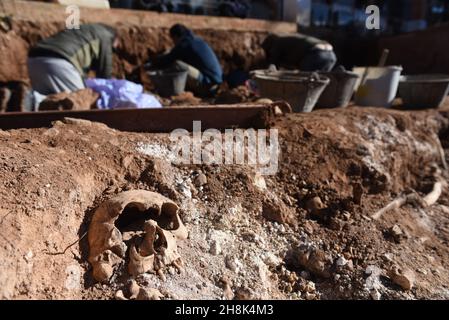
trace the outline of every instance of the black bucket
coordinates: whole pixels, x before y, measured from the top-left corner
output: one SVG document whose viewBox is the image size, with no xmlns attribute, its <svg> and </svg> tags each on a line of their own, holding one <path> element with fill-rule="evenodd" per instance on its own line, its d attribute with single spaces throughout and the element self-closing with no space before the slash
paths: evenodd
<svg viewBox="0 0 449 320">
<path fill-rule="evenodd" d="M 433 108 L 437 108 L 441 106 L 449 91 L 449 75 L 428 74 L 428 75 L 401 76 L 399 84 L 398 95 L 402 99 L 404 107 L 412 109 Z"/>
<path fill-rule="evenodd" d="M 155 71 L 148 71 L 148 74 L 158 94 L 163 97 L 167 97 L 176 96 L 184 92 L 186 84 L 187 78 L 187 71 L 172 71 L 159 70 Z"/>
<path fill-rule="evenodd" d="M 356 73 L 351 72 L 347 71 L 335 71 L 333 72 L 320 72 L 318 73 L 329 78 L 330 82 L 329 84 L 319 98 L 315 108 L 317 109 L 324 108 L 341 108 L 346 107 L 349 103 L 354 92 L 356 82 L 359 77 Z"/>
</svg>

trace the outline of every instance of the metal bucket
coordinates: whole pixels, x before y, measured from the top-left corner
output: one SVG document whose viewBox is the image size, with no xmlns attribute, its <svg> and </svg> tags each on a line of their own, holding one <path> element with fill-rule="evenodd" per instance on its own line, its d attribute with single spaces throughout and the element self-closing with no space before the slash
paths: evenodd
<svg viewBox="0 0 449 320">
<path fill-rule="evenodd" d="M 178 95 L 184 92 L 186 84 L 187 78 L 187 71 L 176 71 L 158 70 L 156 71 L 148 71 L 147 73 L 155 87 L 158 94 L 163 97 L 169 97 Z"/>
<path fill-rule="evenodd" d="M 261 96 L 274 100 L 285 100 L 291 105 L 294 112 L 311 112 L 313 109 L 319 97 L 330 81 L 327 77 L 315 73 L 311 73 L 291 71 L 281 71 L 257 70 L 252 72 L 254 78 L 257 84 L 258 90 Z"/>
<path fill-rule="evenodd" d="M 319 72 L 319 74 L 329 78 L 330 82 L 329 84 L 319 98 L 315 108 L 342 108 L 348 105 L 355 90 L 354 89 L 356 82 L 360 76 L 355 73 L 347 71 L 337 71 L 335 72 Z"/>
<path fill-rule="evenodd" d="M 397 94 L 400 76 L 403 67 L 397 66 L 387 66 L 383 67 L 354 67 L 353 72 L 357 73 L 361 79 L 356 81 L 355 103 L 360 106 L 367 106 L 390 107 Z M 361 83 L 365 77 L 364 85 Z"/>
<path fill-rule="evenodd" d="M 404 107 L 413 109 L 426 108 L 437 108 L 441 106 L 449 91 L 449 75 L 427 74 L 429 75 L 422 75 L 402 76 L 400 79 L 398 95 L 402 99 Z"/>
</svg>

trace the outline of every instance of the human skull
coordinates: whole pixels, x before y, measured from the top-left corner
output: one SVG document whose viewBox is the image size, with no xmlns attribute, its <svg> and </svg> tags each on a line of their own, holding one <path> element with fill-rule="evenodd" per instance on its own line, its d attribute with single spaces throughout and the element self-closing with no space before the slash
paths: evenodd
<svg viewBox="0 0 449 320">
<path fill-rule="evenodd" d="M 89 260 L 93 268 L 93 276 L 97 281 L 106 282 L 110 279 L 116 266 L 125 259 L 127 248 L 121 231 L 114 225 L 126 208 L 134 208 L 145 217 L 145 213 L 151 212 L 151 218 L 145 218 L 143 229 L 136 233 L 129 250 L 129 262 L 128 269 L 131 275 L 135 275 L 147 272 L 158 271 L 171 263 L 180 268 L 180 256 L 177 251 L 176 240 L 183 240 L 188 238 L 188 232 L 178 214 L 178 206 L 171 200 L 157 193 L 144 190 L 134 190 L 123 192 L 101 204 L 94 214 L 88 233 L 88 239 L 90 251 Z"/>
</svg>

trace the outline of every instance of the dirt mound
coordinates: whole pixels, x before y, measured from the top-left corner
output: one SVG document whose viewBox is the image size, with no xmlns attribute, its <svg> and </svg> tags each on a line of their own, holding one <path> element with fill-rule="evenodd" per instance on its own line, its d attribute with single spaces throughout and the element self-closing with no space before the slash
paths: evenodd
<svg viewBox="0 0 449 320">
<path fill-rule="evenodd" d="M 103 202 L 126 190 L 147 190 L 157 192 L 172 200 L 179 208 L 179 215 L 189 232 L 189 238 L 179 243 L 177 249 L 184 262 L 184 274 L 172 266 L 168 267 L 165 277 L 147 273 L 134 277 L 135 283 L 147 293 L 143 296 L 168 299 L 223 298 L 284 298 L 305 299 L 348 298 L 448 298 L 448 216 L 449 195 L 446 188 L 435 205 L 423 208 L 419 203 L 407 204 L 374 220 L 371 215 L 402 193 L 414 190 L 420 197 L 429 192 L 438 175 L 447 179 L 441 147 L 448 149 L 448 113 L 435 111 L 409 112 L 366 108 L 351 108 L 344 110 L 325 110 L 307 114 L 295 114 L 275 120 L 271 125 L 279 130 L 280 159 L 278 173 L 273 176 L 260 176 L 251 165 L 179 165 L 174 163 L 174 155 L 168 135 L 118 132 L 98 123 L 73 119 L 57 122 L 50 128 L 0 131 L 1 148 L 0 225 L 0 298 L 111 298 L 123 296 L 131 284 L 126 262 L 117 266 L 109 284 L 99 284 L 93 280 L 86 234 L 95 210 Z"/>
<path fill-rule="evenodd" d="M 84 89 L 73 92 L 64 92 L 56 94 L 48 95 L 45 100 L 41 102 L 39 106 L 39 110 L 43 111 L 54 110 L 87 110 L 96 108 L 96 103 L 100 95 L 92 90 L 88 88 L 89 89 Z"/>
</svg>

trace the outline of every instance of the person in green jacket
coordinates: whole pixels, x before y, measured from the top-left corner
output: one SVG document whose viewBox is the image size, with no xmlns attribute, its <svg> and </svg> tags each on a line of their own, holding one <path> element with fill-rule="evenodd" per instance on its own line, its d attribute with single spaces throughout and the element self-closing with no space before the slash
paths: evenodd
<svg viewBox="0 0 449 320">
<path fill-rule="evenodd" d="M 39 93 L 43 95 L 47 95 L 62 92 L 72 92 L 85 88 L 84 78 L 89 71 L 95 71 L 97 78 L 111 78 L 112 74 L 112 65 L 113 49 L 118 47 L 119 43 L 117 39 L 115 30 L 111 27 L 101 24 L 84 24 L 78 29 L 67 29 L 37 43 L 37 45 L 30 49 L 28 57 L 28 67 L 32 88 Z"/>
<path fill-rule="evenodd" d="M 262 44 L 268 64 L 272 64 L 279 68 L 294 69 L 298 69 L 302 71 L 331 71 L 335 64 L 337 59 L 332 46 L 326 41 L 302 34 L 297 33 L 293 34 L 271 34 L 266 37 Z"/>
</svg>

